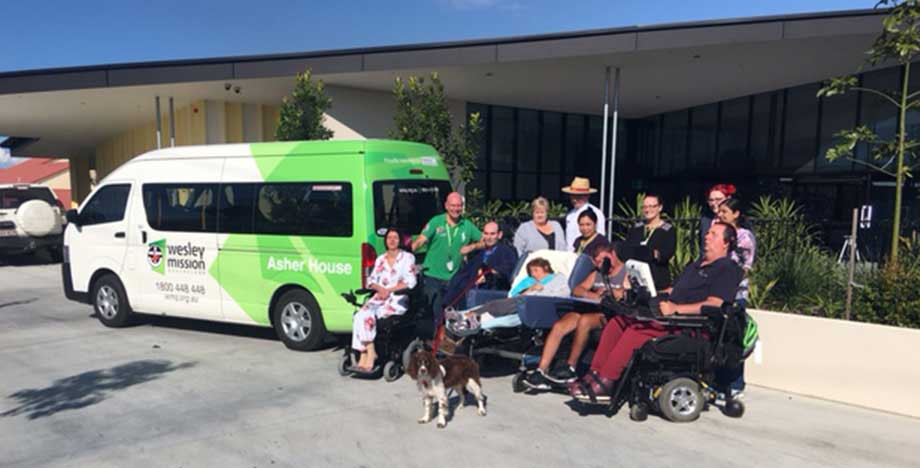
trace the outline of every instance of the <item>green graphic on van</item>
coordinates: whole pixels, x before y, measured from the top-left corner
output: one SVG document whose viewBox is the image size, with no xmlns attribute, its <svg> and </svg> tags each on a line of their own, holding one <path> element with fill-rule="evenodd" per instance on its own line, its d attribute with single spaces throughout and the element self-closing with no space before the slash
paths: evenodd
<svg viewBox="0 0 920 468">
<path fill-rule="evenodd" d="M 161 240 L 154 242 L 148 244 L 147 258 L 148 264 L 154 272 L 164 275 L 165 274 L 166 254 L 166 239 L 161 239 Z"/>
</svg>

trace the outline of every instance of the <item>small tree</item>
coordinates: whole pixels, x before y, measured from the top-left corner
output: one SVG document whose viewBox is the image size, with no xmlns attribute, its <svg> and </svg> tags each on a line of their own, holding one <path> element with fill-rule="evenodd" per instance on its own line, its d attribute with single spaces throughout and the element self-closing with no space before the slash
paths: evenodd
<svg viewBox="0 0 920 468">
<path fill-rule="evenodd" d="M 920 107 L 920 92 L 909 93 L 908 87 L 912 62 L 920 50 L 920 5 L 917 0 L 880 0 L 875 7 L 892 7 L 883 21 L 883 32 L 875 40 L 872 46 L 867 52 L 866 64 L 873 66 L 885 63 L 894 62 L 902 66 L 903 71 L 901 91 L 897 92 L 859 87 L 857 78 L 853 76 L 838 77 L 831 80 L 817 93 L 818 97 L 829 97 L 853 90 L 869 93 L 879 96 L 899 110 L 898 132 L 892 140 L 882 140 L 872 129 L 864 125 L 851 130 L 844 130 L 835 134 L 840 143 L 826 151 L 826 158 L 832 161 L 843 157 L 895 178 L 896 183 L 890 257 L 891 265 L 897 265 L 900 240 L 900 227 L 903 187 L 905 178 L 913 177 L 911 171 L 918 163 L 918 153 L 920 142 L 907 139 L 905 122 L 908 110 Z M 860 141 L 869 145 L 872 162 L 863 161 L 853 157 L 854 150 Z M 892 158 L 896 166 L 891 170 L 890 165 Z"/>
<path fill-rule="evenodd" d="M 275 134 L 276 139 L 280 141 L 307 140 L 326 140 L 332 138 L 333 132 L 323 125 L 324 114 L 331 106 L 331 98 L 324 93 L 324 86 L 321 80 L 312 81 L 311 72 L 308 68 L 304 73 L 297 75 L 294 89 L 290 97 L 284 97 L 280 112 L 279 124 Z"/>
<path fill-rule="evenodd" d="M 396 111 L 394 117 L 395 129 L 390 132 L 390 137 L 395 139 L 429 144 L 437 150 L 449 171 L 453 186 L 458 189 L 472 180 L 480 145 L 479 136 L 481 132 L 480 117 L 478 113 L 471 114 L 465 125 L 454 128 L 444 92 L 444 87 L 436 73 L 432 73 L 428 84 L 424 78 L 410 76 L 406 82 L 397 77 L 393 89 L 393 94 L 396 101 Z"/>
</svg>

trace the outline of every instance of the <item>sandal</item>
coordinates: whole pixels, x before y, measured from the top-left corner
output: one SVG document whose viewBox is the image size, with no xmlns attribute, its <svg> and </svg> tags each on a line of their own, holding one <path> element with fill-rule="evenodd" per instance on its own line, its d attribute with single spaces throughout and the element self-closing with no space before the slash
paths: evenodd
<svg viewBox="0 0 920 468">
<path fill-rule="evenodd" d="M 600 376 L 593 372 L 588 374 L 580 381 L 572 382 L 569 386 L 569 390 L 572 397 L 582 403 L 599 404 L 609 404 L 611 400 L 611 395 L 615 382 Z"/>
</svg>

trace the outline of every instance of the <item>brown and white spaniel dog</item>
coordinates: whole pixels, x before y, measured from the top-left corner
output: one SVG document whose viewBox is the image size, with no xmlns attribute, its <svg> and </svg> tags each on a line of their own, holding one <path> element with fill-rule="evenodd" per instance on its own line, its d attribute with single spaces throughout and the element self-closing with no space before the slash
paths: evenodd
<svg viewBox="0 0 920 468">
<path fill-rule="evenodd" d="M 485 400 L 481 386 L 479 368 L 475 362 L 466 356 L 449 356 L 439 362 L 432 351 L 420 350 L 412 354 L 406 373 L 416 382 L 419 390 L 423 397 L 424 415 L 417 421 L 423 424 L 431 421 L 432 417 L 431 411 L 433 401 L 437 399 L 438 407 L 438 415 L 437 428 L 446 428 L 448 408 L 448 390 L 452 389 L 461 396 L 461 405 L 463 405 L 465 395 L 467 391 L 475 396 L 478 406 L 478 413 L 482 416 L 486 416 Z"/>
</svg>

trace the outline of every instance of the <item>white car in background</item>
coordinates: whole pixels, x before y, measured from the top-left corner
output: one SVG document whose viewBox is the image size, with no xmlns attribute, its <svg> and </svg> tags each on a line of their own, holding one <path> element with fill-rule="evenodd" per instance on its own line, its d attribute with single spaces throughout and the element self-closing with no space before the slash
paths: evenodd
<svg viewBox="0 0 920 468">
<path fill-rule="evenodd" d="M 64 218 L 61 203 L 48 186 L 37 184 L 0 184 L 0 260 L 10 256 L 45 252 L 54 261 L 60 261 L 62 255 Z"/>
</svg>

